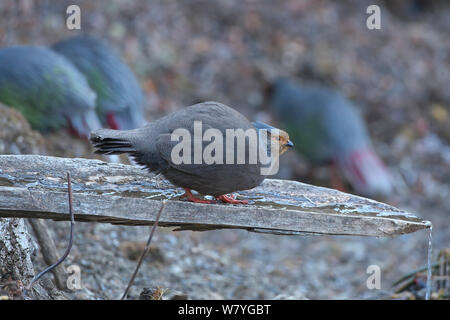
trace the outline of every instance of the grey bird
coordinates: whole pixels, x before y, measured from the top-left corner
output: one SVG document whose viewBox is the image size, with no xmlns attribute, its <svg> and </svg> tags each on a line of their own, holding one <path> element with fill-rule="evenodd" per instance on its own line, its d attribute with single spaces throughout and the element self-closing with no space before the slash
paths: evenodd
<svg viewBox="0 0 450 320">
<path fill-rule="evenodd" d="M 51 131 L 67 125 L 76 134 L 81 137 L 89 137 L 89 132 L 102 127 L 95 111 L 96 94 L 90 88 L 85 78 L 70 61 L 63 56 L 45 47 L 24 46 L 0 48 L 0 101 L 9 106 L 19 110 L 35 129 L 42 131 Z"/>
<path fill-rule="evenodd" d="M 224 202 L 236 204 L 244 204 L 249 202 L 242 200 L 237 200 L 228 194 L 236 191 L 250 189 L 259 185 L 266 177 L 261 171 L 262 166 L 261 162 L 252 163 L 249 159 L 251 149 L 249 139 L 246 138 L 245 161 L 239 164 L 237 157 L 239 151 L 235 152 L 234 139 L 232 149 L 233 163 L 226 162 L 226 157 L 231 150 L 223 142 L 222 157 L 218 156 L 220 161 L 209 164 L 205 161 L 195 162 L 195 141 L 198 137 L 195 132 L 195 121 L 201 121 L 202 128 L 201 149 L 205 150 L 212 139 L 208 141 L 202 136 L 210 129 L 215 129 L 222 137 L 226 137 L 227 129 L 257 130 L 274 128 L 261 123 L 250 123 L 245 116 L 232 108 L 217 102 L 203 102 L 179 110 L 152 122 L 141 128 L 130 130 L 121 130 L 101 129 L 91 133 L 91 139 L 97 153 L 106 154 L 114 154 L 127 153 L 134 157 L 138 163 L 145 166 L 152 172 L 161 173 L 174 185 L 185 189 L 184 196 L 190 201 L 202 203 L 211 203 L 215 201 L 196 198 L 191 194 L 191 188 L 203 195 L 211 195 Z M 174 160 L 172 152 L 180 140 L 171 141 L 177 130 L 183 129 L 195 138 L 186 144 L 194 151 L 189 157 L 189 162 L 180 163 Z M 256 145 L 265 148 L 264 153 L 269 151 L 268 145 L 276 147 L 279 155 L 294 145 L 285 131 L 268 131 L 267 143 Z M 259 143 L 265 139 L 258 139 Z"/>
<path fill-rule="evenodd" d="M 127 130 L 139 127 L 144 124 L 143 104 L 144 100 L 143 94 L 138 82 L 133 73 L 121 58 L 117 52 L 104 40 L 96 37 L 85 35 L 79 35 L 61 41 L 56 43 L 52 46 L 53 50 L 63 55 L 73 63 L 85 76 L 90 86 L 97 93 L 97 110 L 99 117 L 103 124 L 114 129 Z"/>
</svg>

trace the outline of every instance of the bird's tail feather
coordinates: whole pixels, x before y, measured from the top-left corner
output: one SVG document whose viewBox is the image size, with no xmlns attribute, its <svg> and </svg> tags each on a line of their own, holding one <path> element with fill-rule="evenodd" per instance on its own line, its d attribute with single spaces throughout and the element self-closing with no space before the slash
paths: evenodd
<svg viewBox="0 0 450 320">
<path fill-rule="evenodd" d="M 355 189 L 357 191 L 366 195 L 373 196 L 388 196 L 393 190 L 393 180 L 389 171 L 382 161 L 371 148 L 365 148 L 363 149 L 358 149 L 339 159 L 338 162 L 345 176 Z"/>
<path fill-rule="evenodd" d="M 133 144 L 127 137 L 126 131 L 107 129 L 101 129 L 95 131 L 91 133 L 90 140 L 96 149 L 95 153 L 101 154 L 105 154 L 109 155 L 127 153 L 132 153 L 136 152 L 136 150 L 133 145 Z"/>
</svg>

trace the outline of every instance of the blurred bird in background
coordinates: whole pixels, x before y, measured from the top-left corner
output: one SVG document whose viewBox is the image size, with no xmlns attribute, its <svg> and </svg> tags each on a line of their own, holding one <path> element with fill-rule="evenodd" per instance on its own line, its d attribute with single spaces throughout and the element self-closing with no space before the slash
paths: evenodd
<svg viewBox="0 0 450 320">
<path fill-rule="evenodd" d="M 370 196 L 387 196 L 393 189 L 392 178 L 387 168 L 373 150 L 372 144 L 365 124 L 355 105 L 338 92 L 324 87 L 316 86 L 301 86 L 286 78 L 279 78 L 270 85 L 267 91 L 268 99 L 270 106 L 283 125 L 284 129 L 290 133 L 296 150 L 314 164 L 331 164 L 332 174 L 332 186 L 338 189 L 343 189 L 343 185 L 340 179 L 337 169 L 340 169 L 344 176 L 350 183 L 357 193 Z"/>
<path fill-rule="evenodd" d="M 0 102 L 19 110 L 36 130 L 46 132 L 68 126 L 71 132 L 82 138 L 87 139 L 90 132 L 105 126 L 115 129 L 128 130 L 140 127 L 144 124 L 143 104 L 144 98 L 142 91 L 133 73 L 111 46 L 105 40 L 86 35 L 82 35 L 59 41 L 52 48 L 25 46 L 0 49 Z M 109 156 L 109 161 L 119 162 L 118 156 Z"/>
<path fill-rule="evenodd" d="M 63 55 L 68 59 L 84 74 L 90 86 L 97 93 L 97 112 L 103 124 L 113 129 L 128 130 L 140 127 L 144 124 L 143 103 L 144 99 L 142 91 L 133 73 L 116 52 L 106 41 L 95 37 L 85 35 L 81 35 L 63 40 L 53 45 L 53 50 Z"/>
<path fill-rule="evenodd" d="M 46 132 L 51 131 L 67 126 L 78 136 L 87 138 L 91 130 L 99 129 L 101 125 L 95 110 L 96 94 L 89 86 L 85 78 L 72 63 L 63 56 L 45 47 L 18 46 L 0 49 L 0 101 L 8 106 L 18 109 L 35 129 Z"/>
</svg>

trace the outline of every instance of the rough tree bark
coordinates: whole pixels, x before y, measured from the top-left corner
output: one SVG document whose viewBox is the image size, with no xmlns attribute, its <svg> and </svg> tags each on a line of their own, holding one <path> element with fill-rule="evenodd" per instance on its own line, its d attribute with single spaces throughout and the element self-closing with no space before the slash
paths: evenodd
<svg viewBox="0 0 450 320">
<path fill-rule="evenodd" d="M 181 192 L 160 176 L 156 176 L 136 167 L 102 162 L 97 160 L 77 159 L 35 156 L 0 156 L 0 217 L 19 217 L 69 220 L 66 173 L 70 171 L 72 178 L 75 220 L 130 225 L 152 225 L 161 206 L 166 201 L 159 224 L 163 227 L 176 227 L 180 230 L 193 230 L 198 231 L 231 228 L 244 229 L 250 231 L 292 235 L 318 234 L 381 236 L 394 236 L 432 227 L 430 223 L 399 209 L 379 202 L 330 189 L 313 186 L 293 181 L 266 179 L 259 187 L 238 193 L 253 202 L 249 205 L 201 204 L 182 201 L 178 199 Z"/>
<path fill-rule="evenodd" d="M 27 229 L 24 219 L 20 218 L 2 218 L 0 221 L 0 295 L 6 295 L 11 298 L 22 298 L 23 289 L 25 288 L 34 276 L 35 272 L 32 261 L 32 256 L 35 250 L 34 245 Z M 29 298 L 42 299 L 48 299 L 50 297 L 46 290 L 37 282 L 29 294 Z"/>
<path fill-rule="evenodd" d="M 32 261 L 32 256 L 35 250 L 35 246 L 29 233 L 24 219 L 20 218 L 0 218 L 0 296 L 7 296 L 11 298 L 21 298 L 22 294 L 22 289 L 31 280 L 35 273 Z M 41 154 L 46 153 L 45 141 L 39 132 L 32 130 L 29 124 L 21 114 L 16 110 L 4 106 L 0 103 L 0 154 Z M 53 288 L 51 281 L 47 278 L 34 285 L 33 290 L 28 294 L 32 298 L 46 299 L 59 294 Z M 44 222 L 42 222 L 39 229 L 35 233 L 43 234 L 48 232 Z M 45 289 L 41 286 L 44 283 Z"/>
</svg>

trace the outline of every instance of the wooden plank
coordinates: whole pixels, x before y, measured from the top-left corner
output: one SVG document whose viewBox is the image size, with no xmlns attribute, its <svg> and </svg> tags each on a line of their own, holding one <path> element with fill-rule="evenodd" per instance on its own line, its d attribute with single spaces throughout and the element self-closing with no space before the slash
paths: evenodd
<svg viewBox="0 0 450 320">
<path fill-rule="evenodd" d="M 131 225 L 152 225 L 162 202 L 166 201 L 160 222 L 160 226 L 171 226 L 183 230 L 208 230 L 226 228 L 235 228 L 258 232 L 281 234 L 326 234 L 380 236 L 390 236 L 409 233 L 422 229 L 429 228 L 431 224 L 406 212 L 383 203 L 325 188 L 313 186 L 293 181 L 266 179 L 262 185 L 254 189 L 238 193 L 241 197 L 251 200 L 250 205 L 208 204 L 193 203 L 177 200 L 182 192 L 160 176 L 153 175 L 140 168 L 119 164 L 109 164 L 98 160 L 72 159 L 38 156 L 9 156 L 0 156 L 0 217 L 18 217 L 69 220 L 67 194 L 66 171 L 71 172 L 74 195 L 74 208 L 76 220 Z"/>
</svg>

